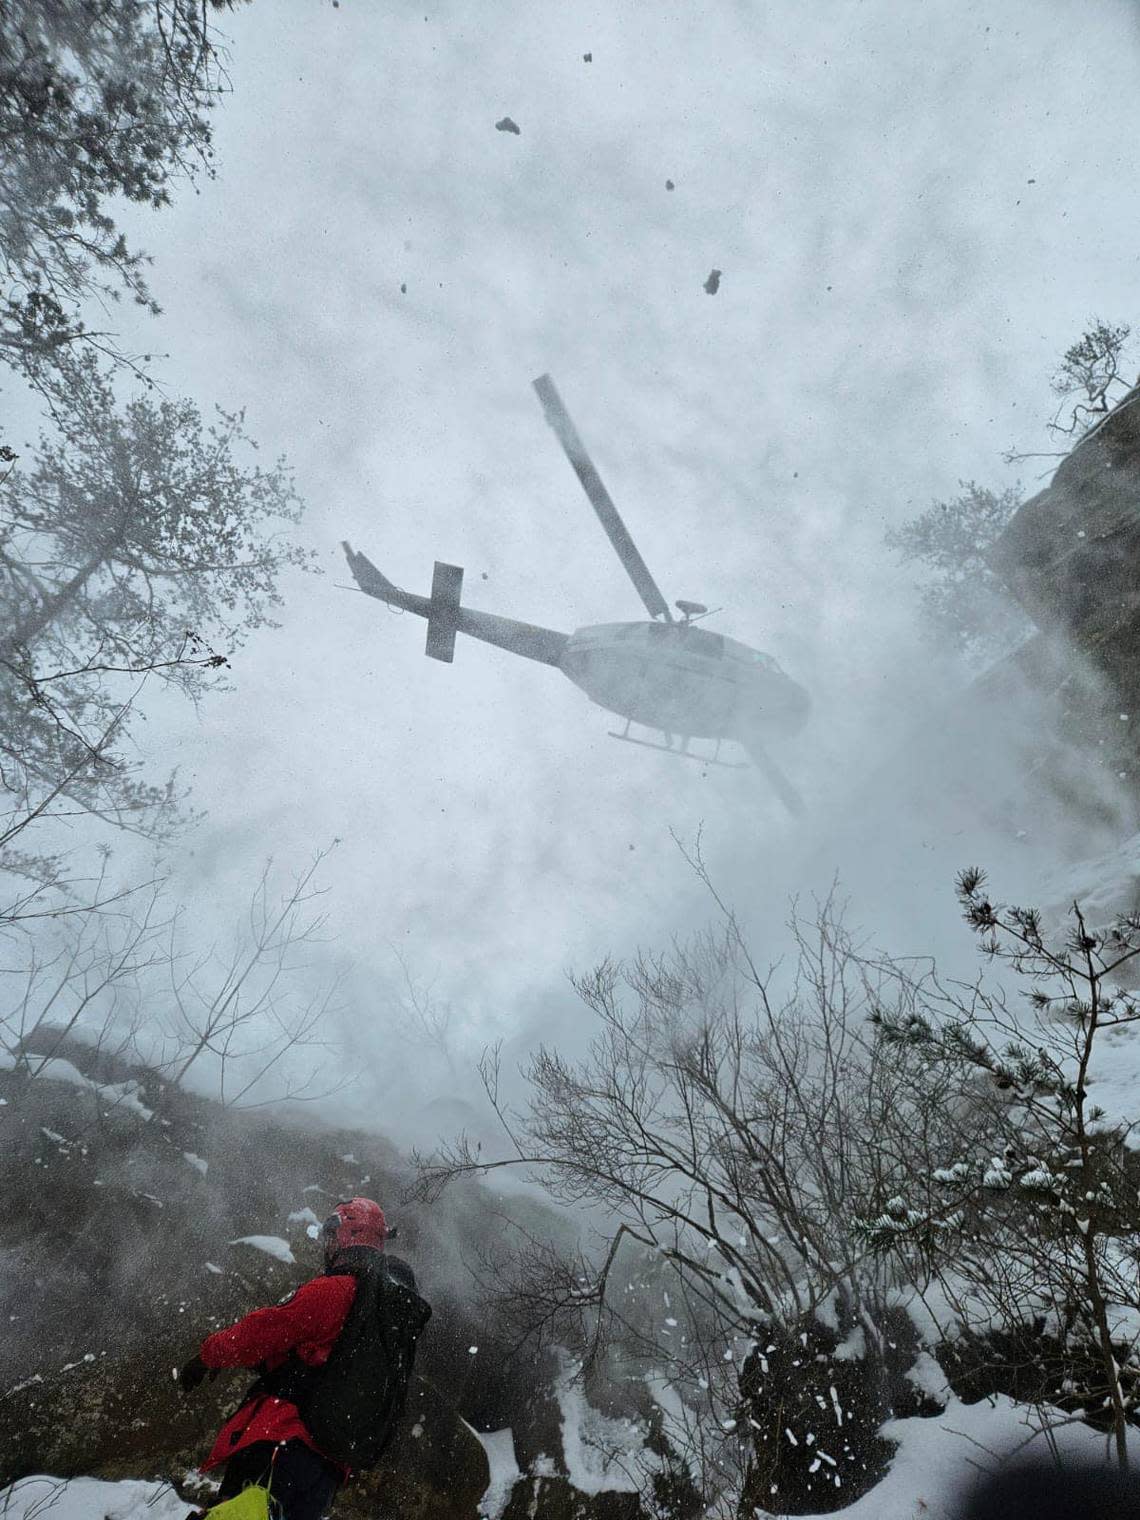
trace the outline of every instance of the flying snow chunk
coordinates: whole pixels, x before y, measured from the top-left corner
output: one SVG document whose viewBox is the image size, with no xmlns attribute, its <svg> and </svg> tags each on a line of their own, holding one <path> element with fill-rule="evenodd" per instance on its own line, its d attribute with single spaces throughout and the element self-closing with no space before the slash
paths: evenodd
<svg viewBox="0 0 1140 1520">
<path fill-rule="evenodd" d="M 288 1242 L 280 1237 L 264 1235 L 253 1235 L 230 1240 L 229 1245 L 245 1244 L 262 1252 L 285 1264 L 295 1264 L 295 1259 Z"/>
<path fill-rule="evenodd" d="M 722 271 L 713 267 L 703 286 L 706 293 L 710 295 L 715 295 L 719 289 Z"/>
<path fill-rule="evenodd" d="M 194 1153 L 185 1150 L 182 1154 L 184 1159 L 204 1176 L 205 1176 L 208 1170 L 208 1162 Z"/>
<path fill-rule="evenodd" d="M 507 132 L 520 136 L 521 130 L 517 124 L 508 116 L 505 116 L 495 123 L 496 130 L 503 132 Z"/>
</svg>

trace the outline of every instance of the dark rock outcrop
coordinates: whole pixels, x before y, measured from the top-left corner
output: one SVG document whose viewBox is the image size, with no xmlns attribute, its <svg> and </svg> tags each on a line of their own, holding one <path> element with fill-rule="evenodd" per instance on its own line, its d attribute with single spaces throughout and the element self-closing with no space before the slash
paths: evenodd
<svg viewBox="0 0 1140 1520">
<path fill-rule="evenodd" d="M 1137 386 L 1062 461 L 1048 486 L 1020 507 L 989 552 L 990 565 L 1043 633 L 1014 658 L 1033 671 L 1043 691 L 1059 696 L 1061 729 L 1068 741 L 1103 751 L 1102 762 L 1132 792 L 1140 797 L 1140 519 L 1140 390 Z"/>
<path fill-rule="evenodd" d="M 1045 631 L 1061 631 L 1107 668 L 1140 670 L 1140 442 L 1140 387 L 1134 390 L 1063 459 L 1048 487 L 1020 506 L 990 552 L 991 565 L 1036 624 Z"/>
</svg>

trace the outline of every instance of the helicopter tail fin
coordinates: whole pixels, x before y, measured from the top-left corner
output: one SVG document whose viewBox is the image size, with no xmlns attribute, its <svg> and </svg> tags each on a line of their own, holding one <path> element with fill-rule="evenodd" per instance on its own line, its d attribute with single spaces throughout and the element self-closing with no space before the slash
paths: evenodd
<svg viewBox="0 0 1140 1520">
<path fill-rule="evenodd" d="M 463 568 L 436 561 L 434 567 L 425 651 L 427 656 L 448 663 L 453 661 L 456 632 L 458 628 L 462 585 L 464 573 Z"/>
<path fill-rule="evenodd" d="M 355 551 L 347 541 L 342 541 L 342 545 L 352 576 L 360 590 L 396 605 L 400 604 L 399 599 L 405 595 L 394 583 L 387 579 L 365 555 Z"/>
</svg>

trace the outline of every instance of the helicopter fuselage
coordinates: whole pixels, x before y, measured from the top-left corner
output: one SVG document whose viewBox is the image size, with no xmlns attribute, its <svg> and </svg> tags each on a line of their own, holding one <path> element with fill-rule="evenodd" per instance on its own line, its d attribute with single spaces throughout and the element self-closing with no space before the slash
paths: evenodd
<svg viewBox="0 0 1140 1520">
<path fill-rule="evenodd" d="M 727 636 L 684 622 L 641 621 L 584 626 L 569 637 L 558 660 L 558 668 L 596 704 L 635 723 L 671 734 L 713 739 L 758 740 L 789 735 L 804 726 L 811 705 L 806 691 L 784 673 L 773 658 Z"/>
</svg>

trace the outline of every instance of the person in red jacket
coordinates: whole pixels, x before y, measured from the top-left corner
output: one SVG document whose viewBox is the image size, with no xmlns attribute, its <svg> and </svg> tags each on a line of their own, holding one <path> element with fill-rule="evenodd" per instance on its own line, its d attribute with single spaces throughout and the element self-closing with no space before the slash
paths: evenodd
<svg viewBox="0 0 1140 1520">
<path fill-rule="evenodd" d="M 306 1282 L 280 1305 L 256 1309 L 231 1326 L 205 1338 L 196 1356 L 180 1370 L 179 1381 L 190 1392 L 209 1374 L 232 1368 L 258 1368 L 263 1374 L 237 1412 L 224 1424 L 202 1469 L 207 1470 L 226 1464 L 217 1502 L 234 1496 L 253 1482 L 268 1486 L 283 1520 L 321 1520 L 349 1469 L 320 1451 L 306 1427 L 297 1406 L 287 1396 L 286 1372 L 321 1367 L 328 1359 L 356 1297 L 361 1253 L 382 1252 L 388 1233 L 384 1212 L 374 1200 L 358 1197 L 339 1204 L 322 1229 L 326 1272 Z M 391 1262 L 409 1275 L 407 1264 Z"/>
</svg>

